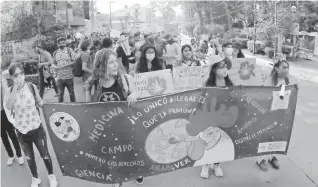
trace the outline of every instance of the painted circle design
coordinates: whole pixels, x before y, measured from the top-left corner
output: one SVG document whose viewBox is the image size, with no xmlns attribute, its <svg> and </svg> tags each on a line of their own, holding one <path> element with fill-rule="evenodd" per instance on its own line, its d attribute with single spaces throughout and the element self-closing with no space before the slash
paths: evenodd
<svg viewBox="0 0 318 187">
<path fill-rule="evenodd" d="M 186 125 L 190 122 L 185 119 L 173 119 L 163 123 L 151 131 L 146 140 L 145 150 L 147 154 L 154 162 L 162 164 L 166 164 L 175 162 L 181 160 L 187 156 L 187 150 L 190 144 L 184 140 L 189 136 L 186 130 Z"/>
<path fill-rule="evenodd" d="M 74 117 L 67 113 L 63 112 L 56 112 L 51 115 L 49 120 L 50 126 L 55 135 L 61 140 L 63 141 L 70 142 L 74 141 L 79 137 L 80 133 L 80 129 L 79 125 L 77 121 Z"/>
</svg>

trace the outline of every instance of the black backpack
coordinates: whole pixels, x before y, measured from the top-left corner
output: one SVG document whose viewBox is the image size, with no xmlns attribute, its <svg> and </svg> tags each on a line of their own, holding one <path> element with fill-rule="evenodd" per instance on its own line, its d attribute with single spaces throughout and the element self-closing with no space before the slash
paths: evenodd
<svg viewBox="0 0 318 187">
<path fill-rule="evenodd" d="M 82 69 L 82 61 L 81 59 L 82 55 L 80 55 L 76 60 L 74 64 L 74 68 L 72 72 L 73 76 L 78 77 L 82 77 L 84 73 L 84 71 Z"/>
</svg>

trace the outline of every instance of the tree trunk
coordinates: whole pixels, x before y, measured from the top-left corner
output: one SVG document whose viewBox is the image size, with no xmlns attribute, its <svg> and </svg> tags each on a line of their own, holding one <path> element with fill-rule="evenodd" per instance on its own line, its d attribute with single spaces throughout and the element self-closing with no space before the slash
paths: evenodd
<svg viewBox="0 0 318 187">
<path fill-rule="evenodd" d="M 231 32 L 232 28 L 232 22 L 231 13 L 229 9 L 228 5 L 224 0 L 223 2 L 225 9 L 227 17 L 228 23 L 228 28 Z"/>
</svg>

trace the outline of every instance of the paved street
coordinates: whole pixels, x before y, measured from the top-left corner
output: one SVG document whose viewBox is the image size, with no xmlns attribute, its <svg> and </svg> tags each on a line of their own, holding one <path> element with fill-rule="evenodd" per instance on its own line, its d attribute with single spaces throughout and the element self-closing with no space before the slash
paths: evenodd
<svg viewBox="0 0 318 187">
<path fill-rule="evenodd" d="M 318 140 L 317 131 L 318 133 L 318 100 L 316 95 L 318 92 L 318 82 L 311 78 L 318 75 L 318 70 L 308 69 L 297 69 L 297 67 L 291 66 L 291 75 L 300 82 L 300 87 L 294 127 L 289 151 L 287 156 L 278 156 L 282 168 L 278 171 L 271 169 L 266 173 L 261 172 L 255 165 L 256 158 L 250 158 L 228 162 L 221 165 L 225 174 L 223 178 L 216 178 L 211 174 L 210 178 L 205 180 L 200 178 L 200 167 L 190 168 L 169 173 L 146 178 L 143 186 L 156 187 L 169 187 L 173 186 L 178 187 L 198 187 L 213 186 L 228 187 L 232 186 L 241 187 L 253 187 L 257 186 L 262 187 L 275 187 L 279 186 L 298 187 L 318 187 L 318 151 L 316 143 Z M 26 162 L 23 166 L 18 166 L 16 163 L 10 167 L 6 166 L 7 156 L 3 146 L 1 146 L 1 187 L 29 187 L 31 182 L 31 176 Z M 49 139 L 49 148 L 53 161 L 55 173 L 57 176 L 61 187 L 68 187 L 72 186 L 81 187 L 95 187 L 110 186 L 112 185 L 97 184 L 68 177 L 63 177 L 59 168 L 56 157 Z M 41 187 L 48 187 L 47 173 L 42 160 L 36 151 L 36 158 L 38 167 L 39 175 L 42 180 Z M 80 79 L 76 79 L 75 93 L 78 101 L 83 101 L 82 88 L 82 84 Z M 57 100 L 52 89 L 45 93 L 45 100 L 49 102 L 56 102 Z M 261 59 L 257 59 L 257 64 L 261 66 L 267 66 L 269 62 Z M 125 187 L 132 187 L 137 186 L 133 181 L 124 184 Z M 70 101 L 67 90 L 65 96 L 66 102 Z M 308 76 L 306 78 L 300 76 Z"/>
</svg>

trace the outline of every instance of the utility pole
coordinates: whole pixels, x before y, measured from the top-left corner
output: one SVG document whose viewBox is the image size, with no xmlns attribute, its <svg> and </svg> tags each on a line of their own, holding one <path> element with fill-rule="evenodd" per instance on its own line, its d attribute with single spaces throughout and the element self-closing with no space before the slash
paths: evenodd
<svg viewBox="0 0 318 187">
<path fill-rule="evenodd" d="M 70 27 L 69 24 L 68 11 L 68 1 L 65 1 L 66 5 L 66 19 L 67 31 L 69 35 L 69 31 Z"/>
<path fill-rule="evenodd" d="M 253 55 L 255 55 L 256 41 L 256 0 L 254 0 L 254 38 L 253 51 Z"/>
<path fill-rule="evenodd" d="M 110 17 L 109 15 L 110 18 L 109 23 L 110 21 L 110 27 L 112 30 L 112 24 L 111 11 L 111 3 L 114 1 L 110 1 L 109 4 Z"/>
<path fill-rule="evenodd" d="M 273 57 L 275 60 L 276 56 L 277 50 L 276 52 L 277 48 L 276 50 L 277 46 L 277 0 L 275 0 L 275 29 L 274 44 L 274 57 Z"/>
</svg>

